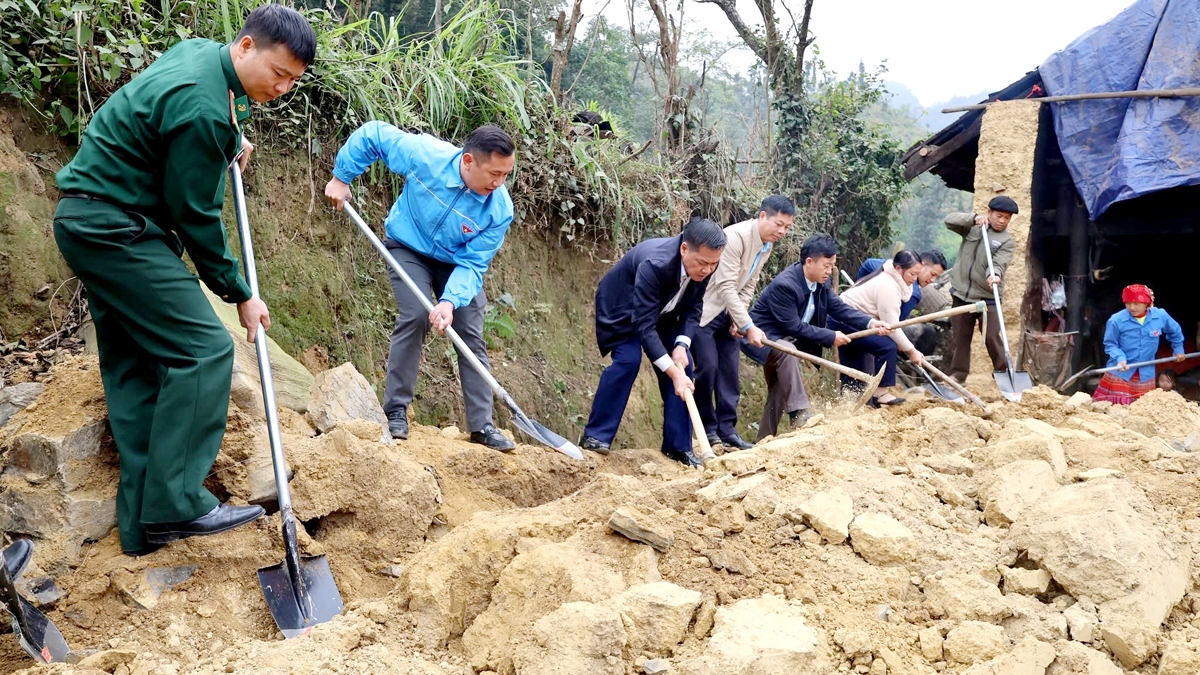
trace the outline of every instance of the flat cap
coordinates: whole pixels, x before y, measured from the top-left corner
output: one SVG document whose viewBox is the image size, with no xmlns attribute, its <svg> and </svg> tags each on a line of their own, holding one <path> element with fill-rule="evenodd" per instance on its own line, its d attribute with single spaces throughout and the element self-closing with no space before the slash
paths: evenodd
<svg viewBox="0 0 1200 675">
<path fill-rule="evenodd" d="M 991 199 L 988 204 L 988 209 L 1015 214 L 1019 213 L 1019 209 L 1015 200 L 1008 196 L 1004 195 L 1000 195 Z"/>
</svg>

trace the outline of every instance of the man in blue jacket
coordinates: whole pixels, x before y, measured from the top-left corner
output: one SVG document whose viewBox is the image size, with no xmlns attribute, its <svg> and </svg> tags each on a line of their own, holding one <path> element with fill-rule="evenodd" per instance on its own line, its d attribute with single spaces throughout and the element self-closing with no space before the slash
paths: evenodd
<svg viewBox="0 0 1200 675">
<path fill-rule="evenodd" d="M 606 455 L 616 434 L 641 363 L 641 355 L 644 351 L 655 367 L 664 407 L 662 454 L 690 466 L 702 464 L 691 452 L 692 429 L 689 415 L 683 399 L 685 391 L 694 391 L 688 348 L 697 329 L 709 277 L 718 266 L 727 237 L 719 225 L 709 219 L 693 218 L 679 236 L 646 240 L 632 248 L 602 278 L 596 294 L 596 338 L 602 356 L 612 354 L 612 364 L 604 369 L 594 397 L 592 409 L 579 446 Z M 666 344 L 674 345 L 669 353 Z"/>
<path fill-rule="evenodd" d="M 405 177 L 405 187 L 386 218 L 386 246 L 414 282 L 438 304 L 429 313 L 393 271 L 391 277 L 398 313 L 390 343 L 384 404 L 393 438 L 406 439 L 409 432 L 407 412 L 413 397 L 424 340 L 430 325 L 440 334 L 451 324 L 482 364 L 489 365 L 482 326 L 487 299 L 482 287 L 483 278 L 513 219 L 513 203 L 504 184 L 516 165 L 512 139 L 494 124 L 481 127 L 470 133 L 461 149 L 429 135 L 406 133 L 387 123 L 372 120 L 355 131 L 338 153 L 331 181 L 326 186 L 325 194 L 339 209 L 351 196 L 349 184 L 377 160 L 383 160 L 390 170 Z M 459 369 L 471 441 L 502 451 L 512 450 L 515 445 L 492 424 L 493 395 L 488 383 L 459 355 Z"/>
</svg>

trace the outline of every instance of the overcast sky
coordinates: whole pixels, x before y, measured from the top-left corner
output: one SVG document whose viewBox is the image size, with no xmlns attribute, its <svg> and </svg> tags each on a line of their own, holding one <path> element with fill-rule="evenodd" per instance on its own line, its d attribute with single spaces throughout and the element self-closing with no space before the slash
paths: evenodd
<svg viewBox="0 0 1200 675">
<path fill-rule="evenodd" d="M 906 84 L 925 107 L 958 96 L 1000 89 L 1039 65 L 1050 54 L 1062 48 L 1084 32 L 1111 19 L 1134 0 L 1009 0 L 986 2 L 979 0 L 815 0 L 811 27 L 826 66 L 841 75 L 857 68 L 860 58 L 870 69 L 885 61 L 889 72 L 884 78 Z M 720 38 L 736 37 L 723 13 L 714 5 L 685 0 L 686 29 L 706 28 Z M 627 25 L 625 0 L 612 0 L 603 14 L 619 25 Z M 751 25 L 762 23 L 752 2 L 739 0 L 737 5 L 744 20 Z M 740 69 L 753 61 L 747 50 L 726 57 Z M 590 16 L 600 11 L 606 0 L 585 0 L 584 11 Z M 796 13 L 803 7 L 803 0 L 786 0 Z"/>
</svg>

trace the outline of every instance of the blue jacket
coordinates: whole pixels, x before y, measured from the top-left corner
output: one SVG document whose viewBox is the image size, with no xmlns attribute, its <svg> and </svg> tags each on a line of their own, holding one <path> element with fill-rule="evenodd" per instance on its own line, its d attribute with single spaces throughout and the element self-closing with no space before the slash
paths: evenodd
<svg viewBox="0 0 1200 675">
<path fill-rule="evenodd" d="M 902 302 L 900 309 L 899 319 L 904 320 L 908 318 L 912 311 L 919 303 L 922 297 L 922 293 L 919 283 L 914 281 L 912 285 L 912 295 L 909 300 Z M 856 282 L 861 280 L 866 276 L 880 269 L 885 261 L 883 258 L 868 258 L 860 267 L 857 273 Z"/>
<path fill-rule="evenodd" d="M 831 280 L 818 284 L 814 292 L 815 310 L 810 323 L 804 323 L 801 319 L 809 300 L 809 292 L 801 262 L 795 262 L 779 274 L 767 285 L 750 313 L 755 325 L 765 332 L 768 338 L 774 340 L 792 338 L 799 350 L 819 355 L 822 347 L 832 347 L 835 337 L 835 331 L 825 327 L 828 316 L 832 317 L 858 330 L 867 329 L 871 317 L 848 305 L 832 292 Z"/>
<path fill-rule="evenodd" d="M 1103 344 L 1108 357 L 1107 367 L 1117 366 L 1122 360 L 1128 363 L 1142 362 L 1155 359 L 1161 338 L 1165 335 L 1171 345 L 1173 354 L 1184 354 L 1184 338 L 1179 324 L 1163 309 L 1156 307 L 1149 307 L 1144 324 L 1140 324 L 1125 308 L 1110 317 L 1106 323 Z M 1136 370 L 1113 371 L 1113 374 L 1125 380 L 1130 380 L 1134 372 L 1138 372 L 1140 382 L 1155 379 L 1155 366 L 1147 365 Z"/>
<path fill-rule="evenodd" d="M 664 340 L 689 346 L 699 322 L 705 292 L 711 275 L 701 282 L 690 281 L 680 300 L 670 312 L 662 313 L 663 309 L 679 291 L 682 264 L 680 250 L 681 236 L 646 240 L 633 247 L 600 280 L 595 298 L 597 342 L 602 355 L 608 355 L 620 342 L 636 336 L 640 339 L 644 352 L 653 363 L 669 355 Z"/>
<path fill-rule="evenodd" d="M 461 149 L 429 135 L 406 133 L 387 123 L 372 120 L 356 130 L 338 152 L 333 175 L 348 185 L 377 160 L 383 160 L 392 172 L 405 176 L 404 188 L 385 220 L 387 236 L 416 252 L 434 259 L 455 265 L 439 300 L 451 302 L 456 309 L 466 305 L 482 290 L 482 280 L 513 219 L 513 204 L 505 185 L 485 197 L 465 187 L 460 174 Z"/>
</svg>

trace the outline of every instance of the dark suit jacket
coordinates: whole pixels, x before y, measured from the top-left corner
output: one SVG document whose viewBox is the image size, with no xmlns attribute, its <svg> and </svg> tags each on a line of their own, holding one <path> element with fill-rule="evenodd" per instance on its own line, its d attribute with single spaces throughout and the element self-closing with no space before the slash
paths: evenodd
<svg viewBox="0 0 1200 675">
<path fill-rule="evenodd" d="M 611 352 L 617 344 L 632 337 L 638 337 L 647 356 L 653 361 L 669 353 L 661 337 L 666 334 L 672 342 L 675 336 L 682 335 L 692 338 L 698 326 L 703 300 L 709 277 L 702 282 L 690 281 L 680 300 L 671 312 L 659 314 L 679 290 L 681 271 L 680 236 L 646 240 L 633 247 L 601 279 L 596 295 L 596 331 L 598 345 L 602 356 Z"/>
<path fill-rule="evenodd" d="M 809 294 L 801 263 L 797 262 L 791 265 L 778 275 L 764 290 L 751 311 L 751 320 L 773 340 L 793 338 L 798 349 L 819 355 L 821 347 L 832 347 L 836 332 L 825 327 L 827 318 L 831 317 L 859 330 L 867 328 L 870 317 L 845 303 L 833 293 L 830 281 L 818 285 L 814 291 L 816 306 L 810 323 L 803 323 L 801 319 L 808 302 Z"/>
</svg>

